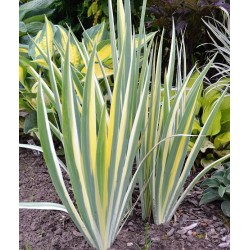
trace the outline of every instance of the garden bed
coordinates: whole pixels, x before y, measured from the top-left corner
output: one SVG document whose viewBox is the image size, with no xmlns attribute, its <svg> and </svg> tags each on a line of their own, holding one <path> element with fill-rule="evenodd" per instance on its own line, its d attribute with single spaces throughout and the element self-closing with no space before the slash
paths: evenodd
<svg viewBox="0 0 250 250">
<path fill-rule="evenodd" d="M 197 186 L 187 197 L 177 211 L 173 219 L 169 224 L 157 226 L 153 224 L 148 224 L 142 222 L 140 216 L 140 209 L 137 205 L 132 215 L 128 220 L 118 236 L 111 249 L 158 249 L 179 250 L 225 249 L 229 249 L 229 219 L 224 216 L 220 209 L 220 203 L 215 203 L 206 205 L 198 206 L 202 190 Z M 19 249 L 58 249 L 62 250 L 79 249 L 92 249 L 83 238 L 67 214 L 59 211 L 25 210 L 20 210 L 19 241 Z M 19 175 L 20 195 L 20 201 L 46 201 L 60 203 L 59 199 L 52 184 L 43 159 L 42 154 L 36 155 L 32 150 L 20 149 L 20 171 Z M 66 183 L 69 184 L 67 178 L 65 175 Z"/>
</svg>

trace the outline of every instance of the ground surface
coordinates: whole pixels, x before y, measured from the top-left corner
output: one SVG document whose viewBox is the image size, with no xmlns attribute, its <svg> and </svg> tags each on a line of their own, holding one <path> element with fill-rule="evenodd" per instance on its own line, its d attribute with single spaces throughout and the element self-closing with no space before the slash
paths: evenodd
<svg viewBox="0 0 250 250">
<path fill-rule="evenodd" d="M 229 219 L 224 217 L 219 207 L 219 203 L 215 203 L 199 207 L 198 204 L 202 190 L 197 186 L 186 199 L 177 211 L 173 220 L 167 225 L 162 225 L 158 226 L 151 224 L 148 225 L 148 235 L 146 238 L 146 223 L 141 221 L 139 208 L 137 207 L 131 217 L 121 231 L 112 247 L 112 250 L 135 249 L 157 249 L 176 250 L 229 249 Z M 91 249 L 76 228 L 66 213 L 57 211 L 25 210 L 20 209 L 19 241 L 20 249 L 49 250 Z M 60 203 L 59 199 L 50 180 L 48 173 L 41 154 L 37 156 L 30 150 L 20 149 L 20 169 L 19 178 L 20 194 L 20 201 L 47 201 Z M 148 241 L 149 248 L 144 247 Z"/>
</svg>

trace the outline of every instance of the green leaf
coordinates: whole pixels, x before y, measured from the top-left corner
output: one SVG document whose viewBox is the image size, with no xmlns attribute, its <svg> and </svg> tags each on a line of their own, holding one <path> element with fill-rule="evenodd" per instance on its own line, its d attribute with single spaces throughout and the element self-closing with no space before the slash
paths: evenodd
<svg viewBox="0 0 250 250">
<path fill-rule="evenodd" d="M 29 133 L 35 131 L 37 131 L 38 127 L 37 122 L 37 112 L 35 111 L 33 111 L 28 114 L 29 115 L 25 118 L 24 127 L 24 133 L 28 134 Z"/>
<path fill-rule="evenodd" d="M 220 200 L 221 198 L 218 194 L 217 190 L 214 189 L 209 187 L 210 188 L 207 188 L 204 192 L 200 202 L 199 205 L 203 205 L 204 204 L 209 203 L 216 200 Z"/>
<path fill-rule="evenodd" d="M 225 192 L 227 188 L 228 187 L 226 187 L 222 185 L 220 185 L 218 191 L 219 196 L 222 198 L 223 197 Z"/>
<path fill-rule="evenodd" d="M 44 24 L 43 29 L 39 31 L 34 40 L 35 42 L 40 48 L 42 50 L 46 53 L 47 49 L 46 38 L 46 33 L 48 33 L 48 44 L 51 57 L 53 54 L 53 44 L 54 28 L 51 22 L 48 22 L 48 26 L 46 30 L 46 24 Z M 34 43 L 32 43 L 29 50 L 29 54 L 34 60 L 42 58 L 42 56 Z"/>
<path fill-rule="evenodd" d="M 221 110 L 226 110 L 230 109 L 230 96 L 228 95 L 226 96 L 225 96 L 221 104 L 220 109 Z"/>
<path fill-rule="evenodd" d="M 19 12 L 23 12 L 27 13 L 27 12 L 35 10 L 39 10 L 44 9 L 50 6 L 55 0 L 32 0 L 34 1 L 30 1 L 24 4 L 19 7 Z"/>
<path fill-rule="evenodd" d="M 230 131 L 230 121 L 226 122 L 222 124 L 221 125 L 221 132 L 220 130 L 221 133 L 225 132 Z"/>
<path fill-rule="evenodd" d="M 98 11 L 98 6 L 97 2 L 93 2 L 91 6 L 92 7 L 92 11 L 93 15 L 97 13 L 96 12 Z"/>
<path fill-rule="evenodd" d="M 209 178 L 207 179 L 206 179 L 202 182 L 200 186 L 203 187 L 207 186 L 213 188 L 218 188 L 220 184 L 218 180 Z"/>
<path fill-rule="evenodd" d="M 20 21 L 19 24 L 19 32 L 24 33 L 28 32 L 27 31 L 27 28 L 24 22 Z"/>
<path fill-rule="evenodd" d="M 221 208 L 223 212 L 226 216 L 230 217 L 230 201 L 223 201 L 221 204 Z"/>
<path fill-rule="evenodd" d="M 216 149 L 217 149 L 224 146 L 226 144 L 230 142 L 230 132 L 224 132 L 226 133 L 219 134 L 219 135 L 215 137 L 214 141 L 214 145 Z"/>
<path fill-rule="evenodd" d="M 209 129 L 207 133 L 207 135 L 215 135 L 219 133 L 221 129 L 221 112 L 222 111 L 218 110 Z M 202 119 L 202 123 L 204 124 L 211 111 L 213 108 L 213 104 L 212 104 L 205 106 L 203 109 Z"/>
<path fill-rule="evenodd" d="M 43 27 L 44 23 L 40 22 L 34 22 L 26 24 L 27 30 L 27 32 L 31 35 L 36 35 Z"/>
<path fill-rule="evenodd" d="M 214 162 L 214 159 L 212 159 L 202 158 L 200 164 L 201 162 L 201 165 L 205 168 L 209 165 Z"/>
<path fill-rule="evenodd" d="M 24 22 L 27 24 L 32 24 L 34 22 L 39 22 L 43 23 L 44 21 L 45 15 L 48 18 L 49 17 L 53 14 L 55 10 L 53 9 L 44 9 L 40 11 L 32 11 L 27 14 L 24 18 Z"/>
<path fill-rule="evenodd" d="M 202 129 L 198 120 L 196 119 L 194 119 L 194 121 L 192 131 L 193 134 L 198 134 L 201 130 Z"/>
<path fill-rule="evenodd" d="M 214 150 L 215 153 L 220 157 L 222 157 L 230 153 L 230 150 L 228 149 L 224 149 L 226 150 Z"/>
<path fill-rule="evenodd" d="M 104 30 L 105 24 L 104 22 L 100 24 L 98 24 L 84 31 L 83 34 L 84 41 L 88 48 L 89 48 L 88 43 L 89 45 L 89 37 L 93 42 L 94 43 L 99 44 L 102 40 L 104 37 Z"/>
</svg>

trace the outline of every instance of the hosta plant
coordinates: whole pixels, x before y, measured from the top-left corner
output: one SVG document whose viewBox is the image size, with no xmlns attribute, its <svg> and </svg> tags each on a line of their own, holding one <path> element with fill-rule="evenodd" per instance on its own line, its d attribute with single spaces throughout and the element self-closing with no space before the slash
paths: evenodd
<svg viewBox="0 0 250 250">
<path fill-rule="evenodd" d="M 199 161 L 203 167 L 205 167 L 216 159 L 229 153 L 230 149 L 230 94 L 227 92 L 224 96 L 221 104 L 219 108 L 207 133 L 207 137 L 204 141 L 200 150 Z M 210 113 L 213 108 L 214 103 L 222 96 L 225 86 L 229 86 L 230 78 L 221 78 L 220 80 L 206 88 L 199 96 L 199 107 L 198 107 L 192 131 L 193 134 L 198 134 L 201 130 Z M 191 148 L 197 138 L 193 138 L 190 142 L 190 148 Z"/>
<path fill-rule="evenodd" d="M 19 7 L 19 42 L 23 44 L 28 44 L 30 40 L 29 39 L 28 35 L 29 35 L 33 36 L 37 34 L 42 27 L 44 23 L 44 16 L 47 15 L 48 17 L 54 13 L 55 9 L 53 9 L 52 4 L 56 1 L 54 0 L 33 0 L 22 4 Z"/>
<path fill-rule="evenodd" d="M 202 85 L 203 80 L 208 70 L 211 68 L 214 58 L 211 60 L 197 76 L 192 84 L 190 83 L 195 67 L 188 74 L 185 62 L 185 45 L 183 41 L 178 49 L 176 48 L 175 33 L 173 28 L 172 40 L 169 59 L 169 65 L 167 70 L 164 75 L 164 83 L 161 82 L 162 48 L 163 35 L 161 39 L 158 53 L 155 52 L 153 57 L 155 62 L 153 66 L 152 80 L 150 97 L 147 101 L 146 106 L 146 111 L 144 117 L 144 129 L 141 141 L 140 151 L 137 157 L 140 162 L 148 156 L 144 164 L 140 178 L 140 189 L 145 192 L 141 196 L 143 218 L 149 218 L 152 212 L 155 224 L 160 224 L 170 221 L 178 207 L 189 191 L 202 176 L 213 167 L 228 158 L 229 154 L 212 163 L 199 173 L 196 177 L 184 191 L 183 189 L 184 185 L 204 140 L 208 134 L 211 125 L 214 120 L 225 95 L 227 90 L 212 104 L 207 115 L 200 132 L 196 136 L 196 140 L 191 150 L 188 155 L 188 144 L 192 136 L 192 131 L 198 99 Z M 175 58 L 177 55 L 177 64 L 175 67 Z M 177 78 L 174 82 L 174 74 Z M 187 87 L 189 83 L 192 87 Z"/>
<path fill-rule="evenodd" d="M 230 165 L 229 167 L 230 162 L 226 164 L 225 163 L 223 168 L 221 169 L 216 170 L 211 176 L 211 177 L 206 179 L 202 182 L 200 186 L 202 187 L 206 187 L 202 194 L 202 197 L 200 201 L 200 205 L 212 202 L 217 200 L 222 201 L 221 204 L 221 208 L 223 212 L 225 215 L 230 217 Z"/>
<path fill-rule="evenodd" d="M 42 148 L 38 148 L 42 152 L 53 184 L 63 204 L 45 203 L 20 203 L 20 208 L 45 209 L 61 210 L 67 212 L 79 230 L 92 247 L 99 249 L 106 249 L 110 248 L 120 230 L 123 221 L 127 216 L 132 191 L 137 179 L 140 168 L 132 176 L 132 168 L 138 148 L 138 142 L 143 126 L 143 118 L 146 107 L 151 76 L 152 60 L 151 48 L 152 44 L 152 39 L 147 44 L 143 42 L 146 38 L 143 26 L 146 1 L 144 1 L 137 47 L 135 34 L 132 30 L 129 1 L 125 1 L 125 9 L 121 0 L 117 0 L 117 4 L 119 21 L 117 26 L 118 34 L 115 34 L 111 1 L 109 1 L 109 11 L 111 44 L 114 73 L 114 86 L 110 100 L 106 102 L 96 75 L 96 67 L 97 45 L 93 43 L 93 50 L 89 53 L 84 43 L 78 44 L 72 34 L 72 38 L 80 52 L 80 59 L 85 62 L 86 70 L 86 76 L 81 79 L 71 60 L 71 36 L 68 35 L 65 52 L 62 57 L 60 67 L 56 66 L 52 60 L 49 44 L 50 24 L 46 23 L 46 53 L 38 42 L 34 41 L 35 48 L 41 53 L 41 58 L 47 63 L 50 85 L 46 84 L 38 72 L 38 95 L 37 106 L 38 130 Z M 57 158 L 55 147 L 52 138 L 52 134 L 56 134 L 61 141 L 65 152 L 66 166 Z M 58 126 L 51 124 L 48 118 L 45 100 L 45 94 L 51 106 L 58 112 Z M 68 173 L 72 187 L 75 203 L 71 200 L 62 176 L 64 169 Z M 107 77 L 102 65 L 98 60 L 103 73 Z M 143 48 L 143 58 L 141 61 L 141 52 Z M 20 145 L 24 147 L 33 147 L 31 146 Z"/>
</svg>

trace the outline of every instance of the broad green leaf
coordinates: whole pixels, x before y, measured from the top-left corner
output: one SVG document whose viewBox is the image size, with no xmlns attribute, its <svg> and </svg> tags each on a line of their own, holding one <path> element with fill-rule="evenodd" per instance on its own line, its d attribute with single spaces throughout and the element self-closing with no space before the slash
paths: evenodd
<svg viewBox="0 0 250 250">
<path fill-rule="evenodd" d="M 195 112 L 196 117 L 198 115 L 200 110 L 202 106 L 202 94 L 203 88 L 203 84 L 202 82 L 202 86 L 199 90 L 199 94 L 197 100 L 197 106 Z M 191 88 L 198 77 L 200 73 L 197 71 L 196 70 L 190 78 L 188 82 L 187 87 L 189 89 Z"/>
<path fill-rule="evenodd" d="M 200 164 L 201 162 L 201 165 L 205 168 L 209 165 L 214 162 L 214 159 L 212 159 L 202 158 Z"/>
<path fill-rule="evenodd" d="M 27 32 L 27 28 L 25 24 L 25 23 L 20 21 L 19 24 L 19 33 L 26 33 Z"/>
<path fill-rule="evenodd" d="M 228 149 L 224 149 L 226 150 L 215 150 L 214 152 L 220 157 L 222 157 L 230 153 L 230 150 Z"/>
<path fill-rule="evenodd" d="M 40 11 L 37 11 L 35 10 L 30 12 L 24 17 L 24 21 L 26 24 L 39 23 L 44 23 L 45 19 L 45 15 L 47 18 L 49 17 L 54 13 L 55 9 L 44 9 Z"/>
<path fill-rule="evenodd" d="M 38 58 L 40 59 L 36 59 L 31 62 L 33 62 L 39 66 L 43 68 L 48 69 L 48 65 L 46 61 L 42 58 Z"/>
<path fill-rule="evenodd" d="M 112 49 L 111 45 L 110 40 L 107 40 L 100 42 L 97 47 L 97 52 L 99 56 L 101 61 L 104 62 L 108 59 L 112 57 Z M 94 60 L 97 62 L 97 59 Z"/>
<path fill-rule="evenodd" d="M 19 64 L 19 81 L 24 85 L 25 78 L 26 74 L 26 68 Z"/>
<path fill-rule="evenodd" d="M 217 149 L 230 142 L 230 132 L 224 132 L 226 133 L 219 134 L 219 135 L 215 137 L 214 141 L 214 145 L 216 149 Z"/>
<path fill-rule="evenodd" d="M 221 104 L 220 109 L 221 110 L 225 110 L 230 109 L 230 96 L 228 95 L 226 96 L 225 96 Z"/>
<path fill-rule="evenodd" d="M 53 42 L 54 30 L 53 26 L 49 21 L 48 23 L 47 32 L 46 29 L 46 24 L 44 24 L 43 29 L 39 31 L 34 40 L 37 45 L 39 45 L 42 50 L 46 53 L 46 47 L 47 49 L 46 40 L 46 31 L 48 34 L 48 43 L 51 56 L 53 55 Z M 29 51 L 29 55 L 34 59 L 37 59 L 42 58 L 42 57 L 39 51 L 35 45 L 34 42 L 30 47 Z"/>
<path fill-rule="evenodd" d="M 200 186 L 202 187 L 206 186 L 214 188 L 218 188 L 220 184 L 218 180 L 214 179 L 206 178 L 208 179 L 206 179 L 202 182 Z"/>
<path fill-rule="evenodd" d="M 80 54 L 76 44 L 77 41 L 70 36 L 70 62 L 75 66 L 73 67 L 79 68 L 83 66 L 83 61 Z M 54 38 L 58 45 L 61 46 L 62 50 L 65 51 L 66 51 L 66 47 L 68 39 L 68 35 L 65 29 L 61 26 L 56 26 L 57 28 Z"/>
<path fill-rule="evenodd" d="M 95 72 L 97 79 L 103 79 L 103 74 L 99 63 L 95 63 L 94 65 L 95 69 Z M 103 65 L 104 66 L 104 70 L 107 77 L 108 76 L 113 75 L 113 69 L 108 68 Z M 86 74 L 87 70 L 85 67 L 84 67 L 81 72 L 85 74 Z"/>
<path fill-rule="evenodd" d="M 209 203 L 216 200 L 220 200 L 221 198 L 218 193 L 218 191 L 214 189 L 209 187 L 210 188 L 207 188 L 205 193 L 203 195 L 200 201 L 199 205 L 203 205 L 204 204 Z"/>
<path fill-rule="evenodd" d="M 230 217 L 230 201 L 223 201 L 221 204 L 221 208 L 223 212 L 226 216 Z"/>
<path fill-rule="evenodd" d="M 222 185 L 220 185 L 218 191 L 219 196 L 222 198 L 223 198 L 225 192 L 227 187 L 226 187 Z"/>
<path fill-rule="evenodd" d="M 26 24 L 27 32 L 31 35 L 36 35 L 43 27 L 44 23 L 40 22 L 34 22 Z"/>
<path fill-rule="evenodd" d="M 230 121 L 229 121 L 227 122 L 226 122 L 222 124 L 221 125 L 221 132 L 220 130 L 221 133 L 230 131 Z"/>
<path fill-rule="evenodd" d="M 98 24 L 84 31 L 83 34 L 84 41 L 88 48 L 89 49 L 93 48 L 92 47 L 90 44 L 89 38 L 94 42 L 92 43 L 99 44 L 105 37 L 104 38 L 105 32 L 104 33 L 105 28 L 105 23 L 103 22 L 100 24 Z M 87 32 L 87 36 L 86 34 Z"/>
<path fill-rule="evenodd" d="M 44 9 L 50 6 L 55 0 L 33 0 L 31 1 L 30 1 L 24 4 L 19 7 L 19 11 L 25 11 L 27 14 L 27 12 L 35 10 L 39 10 Z"/>
<path fill-rule="evenodd" d="M 27 45 L 19 44 L 19 55 L 20 57 L 20 53 L 28 54 L 28 46 Z"/>
<path fill-rule="evenodd" d="M 201 130 L 202 129 L 198 120 L 196 119 L 194 119 L 194 121 L 192 131 L 193 134 L 198 134 Z"/>
<path fill-rule="evenodd" d="M 221 112 L 222 111 L 218 110 L 212 123 L 207 134 L 213 136 L 211 135 L 215 135 L 219 133 L 221 129 Z M 202 123 L 204 124 L 211 111 L 213 108 L 213 104 L 211 104 L 204 107 L 203 106 Z"/>
<path fill-rule="evenodd" d="M 29 133 L 37 130 L 38 129 L 37 120 L 37 112 L 35 111 L 33 111 L 28 114 L 29 115 L 25 118 L 24 127 L 24 133 L 28 134 Z"/>
</svg>

